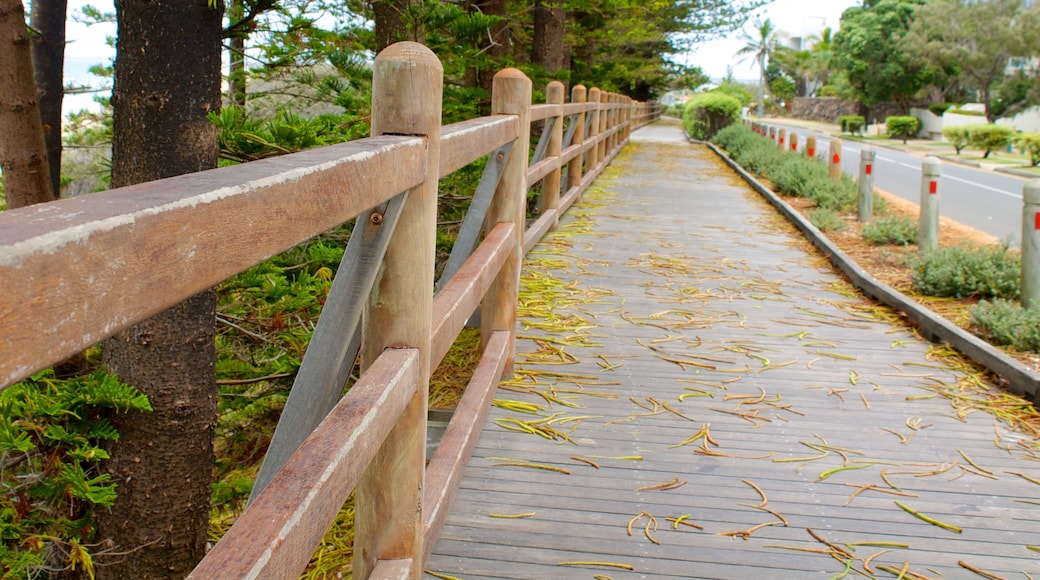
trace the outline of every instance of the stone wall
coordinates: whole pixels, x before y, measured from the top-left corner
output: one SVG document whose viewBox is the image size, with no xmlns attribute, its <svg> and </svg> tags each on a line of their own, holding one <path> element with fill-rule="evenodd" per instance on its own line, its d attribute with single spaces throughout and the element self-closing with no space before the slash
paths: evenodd
<svg viewBox="0 0 1040 580">
<path fill-rule="evenodd" d="M 791 109 L 791 116 L 800 119 L 833 123 L 837 123 L 840 116 L 849 115 L 863 115 L 868 123 L 873 123 L 875 119 L 882 124 L 888 116 L 908 114 L 904 107 L 891 103 L 881 103 L 869 109 L 862 107 L 859 102 L 846 100 L 835 97 L 795 97 Z"/>
<path fill-rule="evenodd" d="M 834 97 L 821 97 L 817 98 L 803 97 L 795 97 L 791 109 L 791 116 L 800 119 L 833 123 L 837 123 L 839 117 L 845 115 L 855 115 L 860 113 L 860 104 L 855 101 L 849 101 Z"/>
</svg>

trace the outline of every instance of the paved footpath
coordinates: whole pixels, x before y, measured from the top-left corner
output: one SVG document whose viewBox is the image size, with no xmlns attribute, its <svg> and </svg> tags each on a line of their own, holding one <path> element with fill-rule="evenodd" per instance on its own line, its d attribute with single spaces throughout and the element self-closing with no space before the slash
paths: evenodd
<svg viewBox="0 0 1040 580">
<path fill-rule="evenodd" d="M 445 577 L 550 579 L 593 578 L 892 578 L 1040 578 L 1040 455 L 1036 440 L 972 405 L 987 397 L 976 373 L 915 336 L 894 313 L 865 302 L 764 202 L 703 147 L 684 143 L 676 125 L 656 124 L 636 132 L 629 147 L 552 234 L 536 247 L 525 264 L 514 380 L 504 382 L 427 570 Z"/>
</svg>

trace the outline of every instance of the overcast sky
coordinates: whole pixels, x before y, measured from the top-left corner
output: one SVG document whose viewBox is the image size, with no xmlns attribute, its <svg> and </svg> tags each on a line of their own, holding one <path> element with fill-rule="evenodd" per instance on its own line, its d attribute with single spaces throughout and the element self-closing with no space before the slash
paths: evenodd
<svg viewBox="0 0 1040 580">
<path fill-rule="evenodd" d="M 805 37 L 811 34 L 818 34 L 826 27 L 830 27 L 834 33 L 838 30 L 841 15 L 848 7 L 860 5 L 859 0 L 776 0 L 760 10 L 747 25 L 746 29 L 750 31 L 755 17 L 762 19 L 769 18 L 777 29 L 791 36 Z M 713 79 L 719 79 L 725 76 L 728 66 L 732 66 L 734 77 L 738 79 L 758 79 L 758 71 L 751 61 L 741 62 L 733 55 L 745 44 L 739 40 L 739 31 L 726 38 L 701 45 L 684 59 L 679 57 L 679 63 L 700 67 Z"/>
<path fill-rule="evenodd" d="M 66 83 L 99 85 L 100 81 L 86 71 L 91 65 L 110 62 L 115 50 L 105 45 L 105 36 L 115 36 L 115 25 L 99 25 L 88 27 L 73 21 L 83 4 L 90 4 L 104 12 L 114 12 L 112 0 L 70 0 L 69 5 L 69 20 L 67 26 L 67 38 L 69 42 L 66 53 Z M 757 17 L 771 19 L 777 28 L 791 36 L 805 36 L 818 33 L 828 26 L 837 31 L 841 13 L 850 6 L 859 5 L 858 0 L 776 0 L 758 11 Z M 751 62 L 739 63 L 734 55 L 743 44 L 738 39 L 738 33 L 733 33 L 727 38 L 703 44 L 689 54 L 679 56 L 678 61 L 684 64 L 699 66 L 713 79 L 725 77 L 728 66 L 732 66 L 734 76 L 739 79 L 755 79 L 759 75 Z M 91 104 L 91 95 L 66 96 L 65 111 L 78 110 Z"/>
</svg>

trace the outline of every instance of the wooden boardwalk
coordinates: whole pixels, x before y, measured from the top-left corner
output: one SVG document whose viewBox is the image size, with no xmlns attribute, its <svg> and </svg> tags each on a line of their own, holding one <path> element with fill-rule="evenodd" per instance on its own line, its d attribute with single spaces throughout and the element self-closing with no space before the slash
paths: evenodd
<svg viewBox="0 0 1040 580">
<path fill-rule="evenodd" d="M 934 350 L 886 312 L 862 301 L 774 212 L 705 149 L 679 141 L 678 127 L 660 124 L 641 129 L 607 174 L 529 256 L 524 269 L 515 380 L 501 385 L 497 398 L 537 405 L 537 415 L 496 406 L 481 437 L 427 570 L 461 579 L 498 578 L 831 578 L 839 575 L 918 578 L 979 578 L 966 565 L 1002 578 L 1039 577 L 1040 511 L 1040 467 L 1035 440 L 1015 432 L 986 413 L 960 410 L 933 389 L 972 382 L 965 371 L 945 366 Z M 903 510 L 896 502 L 950 526 L 942 528 Z"/>
</svg>

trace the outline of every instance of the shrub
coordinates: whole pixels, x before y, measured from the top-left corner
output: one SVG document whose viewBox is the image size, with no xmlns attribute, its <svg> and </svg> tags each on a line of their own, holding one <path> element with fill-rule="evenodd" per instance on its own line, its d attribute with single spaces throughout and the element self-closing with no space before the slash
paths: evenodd
<svg viewBox="0 0 1040 580">
<path fill-rule="evenodd" d="M 93 511 L 111 506 L 117 497 L 116 482 L 99 470 L 99 462 L 110 457 L 104 448 L 105 442 L 118 439 L 119 434 L 104 414 L 109 410 L 121 412 L 129 410 L 151 411 L 146 395 L 101 371 L 91 376 L 57 380 L 51 371 L 43 371 L 29 379 L 9 387 L 0 394 L 0 452 L 4 466 L 0 476 L 5 492 L 0 498 L 0 525 L 4 542 L 0 543 L 0 566 L 5 572 L 4 577 L 49 577 L 46 571 L 64 567 L 73 570 L 80 565 L 92 578 L 93 560 L 88 549 L 94 532 Z"/>
<path fill-rule="evenodd" d="M 951 103 L 947 103 L 934 103 L 929 105 L 928 108 L 929 111 L 938 116 L 942 116 L 946 111 L 955 105 Z"/>
<path fill-rule="evenodd" d="M 683 113 L 683 125 L 689 135 L 695 139 L 706 140 L 710 139 L 723 128 L 740 120 L 741 102 L 737 98 L 717 92 L 710 92 L 696 95 L 688 101 Z"/>
<path fill-rule="evenodd" d="M 914 288 L 923 294 L 941 297 L 963 298 L 968 297 L 1017 299 L 1020 293 L 1021 261 L 1020 254 L 1010 252 L 1007 246 L 984 248 L 969 248 L 961 246 L 954 246 L 931 251 L 913 262 L 911 275 Z"/>
<path fill-rule="evenodd" d="M 1023 308 L 1017 304 L 998 299 L 991 302 L 983 301 L 971 308 L 970 312 L 979 333 L 985 338 L 997 344 L 1011 346 L 1020 351 L 1029 352 L 1040 352 L 1040 307 Z"/>
<path fill-rule="evenodd" d="M 943 136 L 951 145 L 955 147 L 956 153 L 959 155 L 963 149 L 969 145 L 971 136 L 971 130 L 972 126 L 968 125 L 963 125 L 959 126 L 944 126 L 942 132 Z"/>
<path fill-rule="evenodd" d="M 822 232 L 837 231 L 843 230 L 846 226 L 845 222 L 841 215 L 833 209 L 820 207 L 809 210 L 808 215 L 808 220 Z"/>
<path fill-rule="evenodd" d="M 844 176 L 837 181 L 827 177 L 827 165 L 794 152 L 779 152 L 774 142 L 767 138 L 756 135 L 749 129 L 741 125 L 733 125 L 718 132 L 713 142 L 727 151 L 731 158 L 750 172 L 768 178 L 778 192 L 787 195 L 812 199 L 817 206 L 838 211 L 848 211 L 857 204 L 858 186 L 850 177 Z"/>
<path fill-rule="evenodd" d="M 970 144 L 973 148 L 985 151 L 983 158 L 988 158 L 990 153 L 995 150 L 1006 149 L 1011 142 L 1014 132 L 1012 128 L 1008 127 L 993 125 L 979 125 L 972 127 L 970 133 Z"/>
<path fill-rule="evenodd" d="M 905 145 L 908 137 L 915 136 L 920 128 L 920 122 L 916 117 L 910 116 L 889 116 L 885 122 L 888 135 L 895 138 L 901 138 Z"/>
<path fill-rule="evenodd" d="M 947 112 L 958 115 L 967 116 L 984 117 L 986 113 L 979 111 L 969 110 L 957 108 L 949 109 Z"/>
<path fill-rule="evenodd" d="M 918 225 L 913 219 L 905 216 L 893 216 L 870 222 L 864 225 L 861 232 L 863 239 L 872 244 L 879 245 L 901 245 L 905 246 L 916 243 L 918 235 Z"/>
<path fill-rule="evenodd" d="M 863 129 L 866 123 L 864 116 L 854 115 L 847 115 L 845 116 L 840 116 L 839 121 L 840 131 L 852 134 L 858 134 L 862 135 Z"/>
<path fill-rule="evenodd" d="M 1040 165 L 1040 134 L 1036 133 L 1025 133 L 1018 135 L 1015 139 L 1015 144 L 1025 152 L 1030 155 L 1031 165 L 1034 167 Z"/>
<path fill-rule="evenodd" d="M 825 85 L 816 90 L 816 97 L 839 97 L 839 92 L 838 88 L 833 85 Z"/>
</svg>

